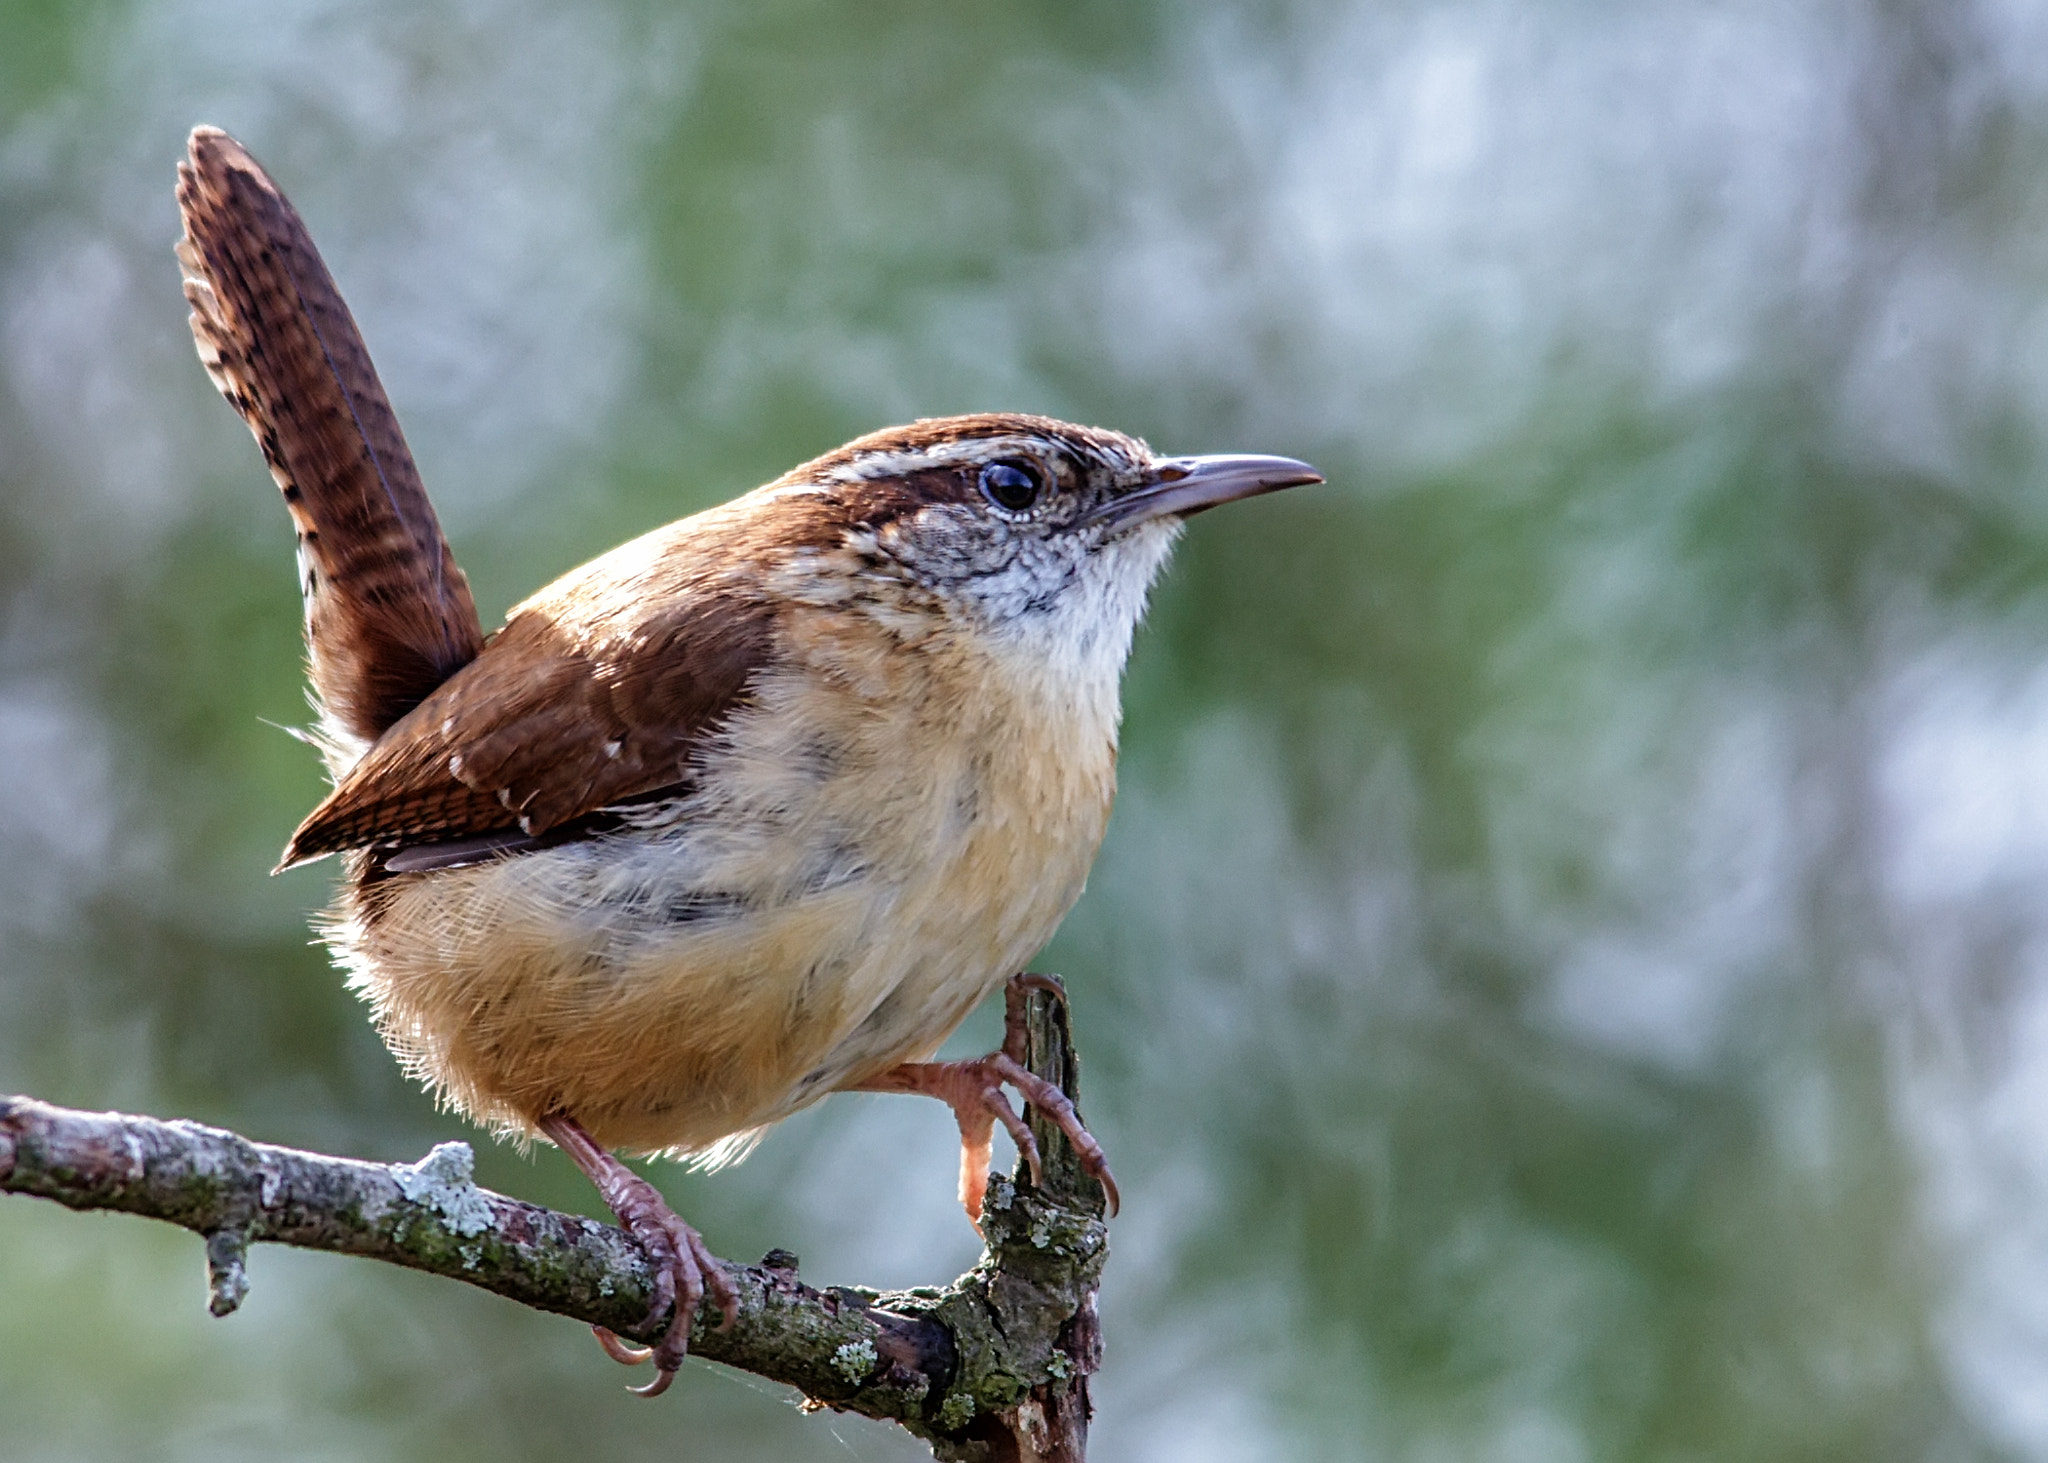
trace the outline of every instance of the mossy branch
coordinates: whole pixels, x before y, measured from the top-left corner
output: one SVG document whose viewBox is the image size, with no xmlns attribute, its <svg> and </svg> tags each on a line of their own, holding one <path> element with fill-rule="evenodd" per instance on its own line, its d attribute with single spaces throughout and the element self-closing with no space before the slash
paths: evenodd
<svg viewBox="0 0 2048 1463">
<path fill-rule="evenodd" d="M 85 1113 L 15 1096 L 0 1099 L 0 1191 L 41 1196 L 78 1210 L 111 1209 L 166 1220 L 204 1236 L 212 1313 L 229 1315 L 247 1293 L 246 1252 L 251 1243 L 277 1243 L 377 1259 L 464 1282 L 527 1305 L 652 1342 L 666 1321 L 648 1325 L 652 1275 L 639 1243 L 617 1228 L 477 1188 L 467 1144 L 443 1144 L 415 1165 L 376 1164 L 258 1143 L 221 1129 L 142 1116 Z M 773 1250 L 760 1265 L 727 1267 L 741 1302 L 736 1324 L 721 1333 L 715 1306 L 701 1312 L 690 1341 L 693 1354 L 796 1387 L 815 1405 L 895 1421 L 929 1442 L 938 1459 L 998 1463 L 1083 1463 L 1088 1409 L 1086 1380 L 1099 1356 L 1094 1299 L 1107 1249 L 1100 1194 L 1055 1126 L 1033 1115 L 1033 1130 L 1046 1160 L 1042 1188 L 1023 1172 L 991 1182 L 983 1223 L 986 1247 L 978 1265 L 946 1287 L 895 1292 L 807 1286 L 787 1253 Z M 1031 1069 L 1076 1097 L 1076 1069 L 1062 1005 L 1046 993 L 1032 993 L 1028 1010 Z"/>
</svg>

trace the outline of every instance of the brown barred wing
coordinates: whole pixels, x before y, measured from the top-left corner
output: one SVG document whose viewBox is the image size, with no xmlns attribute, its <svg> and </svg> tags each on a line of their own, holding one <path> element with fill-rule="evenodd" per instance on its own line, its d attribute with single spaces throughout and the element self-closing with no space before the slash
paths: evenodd
<svg viewBox="0 0 2048 1463">
<path fill-rule="evenodd" d="M 481 840 L 493 847 L 516 849 L 596 812 L 689 784 L 699 746 L 746 697 L 750 678 L 769 652 L 772 612 L 761 601 L 712 593 L 682 596 L 626 625 L 593 626 L 533 609 L 520 610 L 478 657 L 388 732 L 350 771 L 294 834 L 281 866 L 352 848 L 413 849 Z"/>
</svg>

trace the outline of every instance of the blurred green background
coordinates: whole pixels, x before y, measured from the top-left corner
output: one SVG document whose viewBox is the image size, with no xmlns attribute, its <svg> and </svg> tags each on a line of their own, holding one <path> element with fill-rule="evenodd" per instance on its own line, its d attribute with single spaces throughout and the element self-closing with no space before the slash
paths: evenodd
<svg viewBox="0 0 2048 1463">
<path fill-rule="evenodd" d="M 173 165 L 194 122 L 235 131 L 294 196 L 358 315 L 487 617 L 586 556 L 894 420 L 1003 406 L 1143 433 L 1166 451 L 1280 451 L 1314 460 L 1331 483 L 1200 519 L 1158 597 L 1129 674 L 1123 796 L 1089 893 L 1043 960 L 1073 986 L 1091 1118 L 1122 1178 L 1095 1446 L 1102 1460 L 2048 1460 L 2048 250 L 2048 7 L 2039 0 L 1426 0 L 1073 4 L 0 0 L 0 1091 L 203 1119 L 266 1139 L 395 1160 L 468 1136 L 493 1187 L 597 1212 L 567 1164 L 491 1146 L 408 1088 L 304 932 L 331 875 L 264 873 L 321 784 L 312 756 L 274 727 L 304 721 L 289 527 L 253 445 L 193 360 L 174 263 Z M 781 1389 L 694 1363 L 662 1404 L 636 1403 L 580 1327 L 370 1264 L 264 1250 L 241 1315 L 207 1319 L 198 1243 L 161 1225 L 0 1200 L 0 1453 L 9 1459 L 907 1459 L 918 1451 L 878 1424 L 799 1414 Z M 976 1252 L 954 1205 L 951 1120 L 936 1104 L 841 1096 L 789 1123 L 736 1172 L 657 1177 L 724 1255 L 793 1248 L 818 1283 L 938 1283 Z M 992 1042 L 983 1011 L 954 1049 Z"/>
</svg>

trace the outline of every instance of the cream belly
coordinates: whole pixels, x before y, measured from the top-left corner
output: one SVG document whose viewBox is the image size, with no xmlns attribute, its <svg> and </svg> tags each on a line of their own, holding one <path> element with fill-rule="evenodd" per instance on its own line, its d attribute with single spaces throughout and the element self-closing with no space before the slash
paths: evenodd
<svg viewBox="0 0 2048 1463">
<path fill-rule="evenodd" d="M 393 1050 L 448 1103 L 502 1130 L 527 1133 L 549 1112 L 570 1113 L 607 1147 L 720 1155 L 743 1152 L 757 1129 L 900 1062 L 926 1059 L 979 1001 L 1036 953 L 1078 896 L 1103 834 L 1113 793 L 1117 710 L 1114 677 L 1057 675 L 1021 656 L 1013 667 L 941 642 L 907 654 L 877 627 L 852 634 L 824 617 L 790 635 L 788 668 L 768 675 L 700 762 L 695 794 L 648 811 L 628 830 L 478 865 L 349 883 L 326 933 Z"/>
</svg>

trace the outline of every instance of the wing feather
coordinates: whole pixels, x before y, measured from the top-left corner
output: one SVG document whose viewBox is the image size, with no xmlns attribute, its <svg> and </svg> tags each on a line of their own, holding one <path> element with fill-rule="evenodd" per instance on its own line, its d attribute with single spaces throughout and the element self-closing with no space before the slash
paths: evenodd
<svg viewBox="0 0 2048 1463">
<path fill-rule="evenodd" d="M 578 614 L 586 605 L 553 603 L 519 610 L 480 655 L 387 732 L 294 834 L 281 867 L 352 847 L 397 848 L 519 834 L 535 838 L 600 810 L 690 782 L 694 750 L 745 697 L 748 679 L 768 653 L 773 611 L 757 597 L 705 588 L 629 614 Z"/>
</svg>

